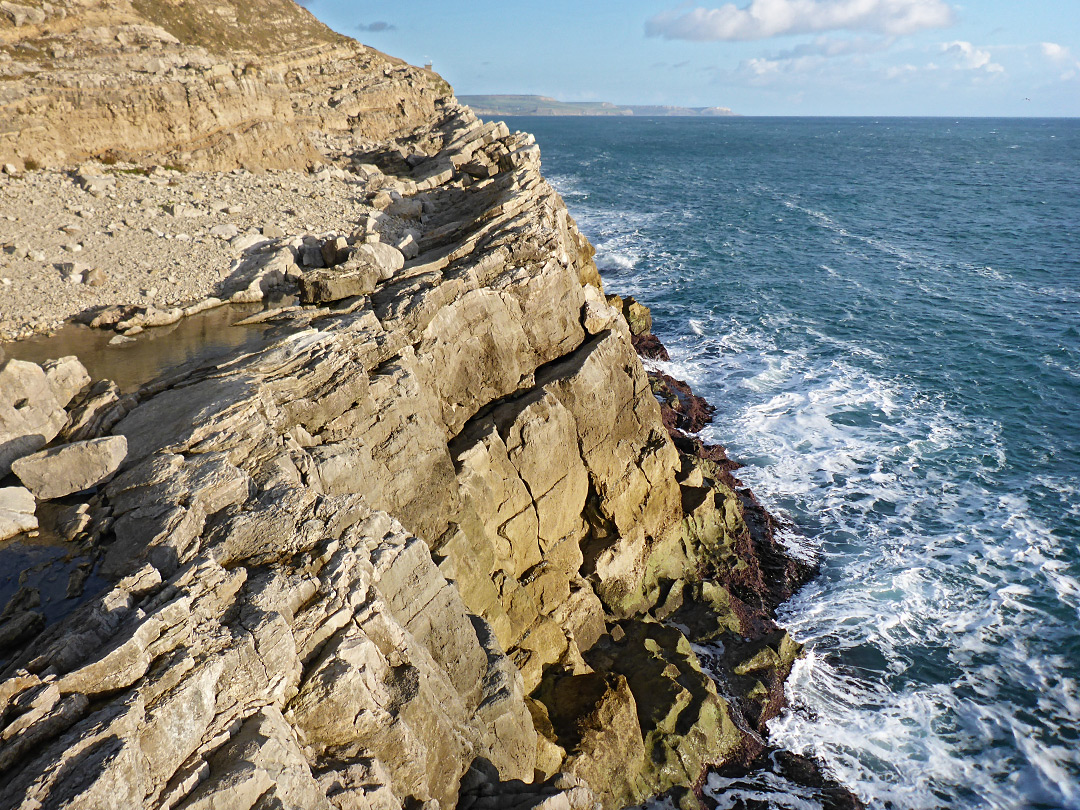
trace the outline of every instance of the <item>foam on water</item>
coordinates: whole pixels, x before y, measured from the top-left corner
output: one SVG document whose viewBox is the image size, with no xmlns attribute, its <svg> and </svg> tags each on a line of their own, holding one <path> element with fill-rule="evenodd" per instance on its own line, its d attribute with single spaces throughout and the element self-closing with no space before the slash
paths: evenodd
<svg viewBox="0 0 1080 810">
<path fill-rule="evenodd" d="M 570 209 L 607 261 L 609 288 L 647 302 L 673 361 L 660 366 L 721 407 L 722 416 L 702 433 L 746 464 L 737 474 L 791 527 L 784 541 L 817 557 L 823 573 L 783 608 L 779 620 L 808 646 L 787 687 L 791 708 L 770 725 L 770 742 L 821 759 L 873 808 L 1080 808 L 1080 385 L 1080 335 L 1074 320 L 1080 287 L 1076 230 L 1080 128 L 1063 122 L 958 122 L 944 130 L 933 122 L 850 123 L 788 122 L 668 123 L 664 137 L 645 142 L 634 126 L 530 121 L 546 156 L 584 197 Z M 733 807 L 736 798 L 765 798 L 775 807 L 798 807 L 811 797 L 762 773 L 748 780 L 710 780 L 710 793 Z M 605 144 L 604 172 L 585 170 L 577 158 L 593 149 L 588 133 Z M 684 160 L 710 143 L 713 159 Z M 648 171 L 647 193 L 637 182 Z"/>
</svg>

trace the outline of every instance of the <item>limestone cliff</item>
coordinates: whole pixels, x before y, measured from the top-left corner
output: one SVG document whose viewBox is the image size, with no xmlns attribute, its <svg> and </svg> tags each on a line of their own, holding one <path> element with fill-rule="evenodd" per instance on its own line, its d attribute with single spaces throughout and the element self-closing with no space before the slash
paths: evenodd
<svg viewBox="0 0 1080 810">
<path fill-rule="evenodd" d="M 449 88 L 436 74 L 414 68 L 332 32 L 290 0 L 261 0 L 255 3 L 230 0 L 25 0 L 26 5 L 4 2 L 0 14 L 0 164 L 65 165 L 93 157 L 219 169 L 305 167 L 317 153 L 308 133 L 348 132 L 359 137 L 381 140 L 411 131 L 433 118 L 435 103 Z"/>
<path fill-rule="evenodd" d="M 304 262 L 300 249 L 267 242 L 267 255 L 283 255 L 301 303 L 265 315 L 284 335 L 268 348 L 211 366 L 186 366 L 126 397 L 87 382 L 71 360 L 46 369 L 10 360 L 0 368 L 0 429 L 14 465 L 43 446 L 124 437 L 120 468 L 63 501 L 70 540 L 110 585 L 47 629 L 28 585 L 0 618 L 0 808 L 182 808 L 621 807 L 671 789 L 677 801 L 694 807 L 691 790 L 708 765 L 748 760 L 761 752 L 763 723 L 776 713 L 797 647 L 770 616 L 799 573 L 772 539 L 770 519 L 739 486 L 721 456 L 667 425 L 623 314 L 642 314 L 603 294 L 590 247 L 539 170 L 539 151 L 530 137 L 477 121 L 440 80 L 334 36 L 296 9 L 266 5 L 299 24 L 253 69 L 177 66 L 68 93 L 62 69 L 24 71 L 3 103 L 12 126 L 2 143 L 20 158 L 49 162 L 116 149 L 140 161 L 169 155 L 217 169 L 266 159 L 282 125 L 298 145 L 279 159 L 300 160 L 318 145 L 323 162 L 380 167 L 381 186 L 368 192 L 397 234 L 407 224 L 419 238 L 408 262 L 371 232 L 325 239 L 318 262 Z M 114 13 L 158 19 L 151 43 L 131 52 L 111 27 L 106 47 L 133 59 L 222 41 L 235 55 L 249 40 L 207 37 L 205 19 L 242 19 L 238 6 L 180 3 L 187 16 L 151 15 L 144 0 Z M 56 5 L 0 30 L 7 43 L 66 35 L 83 42 L 100 7 L 89 4 L 60 17 Z M 75 99 L 64 134 L 39 135 L 66 99 Z M 46 437 L 17 425 L 55 426 Z"/>
</svg>

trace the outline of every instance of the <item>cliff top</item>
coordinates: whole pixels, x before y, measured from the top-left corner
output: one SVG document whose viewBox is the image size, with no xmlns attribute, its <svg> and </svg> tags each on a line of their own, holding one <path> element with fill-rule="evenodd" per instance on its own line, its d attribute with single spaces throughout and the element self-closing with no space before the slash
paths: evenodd
<svg viewBox="0 0 1080 810">
<path fill-rule="evenodd" d="M 62 66 L 74 53 L 129 47 L 156 41 L 204 49 L 216 55 L 249 54 L 267 56 L 318 45 L 345 43 L 349 40 L 318 21 L 311 13 L 290 0 L 254 0 L 245 3 L 232 0 L 58 0 L 54 3 L 43 0 L 23 0 L 19 3 L 0 2 L 0 55 L 0 62 L 19 62 L 39 71 Z"/>
</svg>

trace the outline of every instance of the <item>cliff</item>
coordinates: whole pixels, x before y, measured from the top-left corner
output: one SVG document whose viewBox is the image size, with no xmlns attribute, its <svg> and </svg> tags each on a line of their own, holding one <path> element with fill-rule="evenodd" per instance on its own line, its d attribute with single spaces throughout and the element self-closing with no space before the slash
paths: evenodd
<svg viewBox="0 0 1080 810">
<path fill-rule="evenodd" d="M 709 765 L 750 761 L 763 750 L 763 724 L 778 712 L 797 645 L 772 621 L 773 610 L 805 574 L 773 541 L 771 519 L 732 476 L 723 452 L 691 439 L 693 399 L 675 383 L 648 377 L 634 348 L 648 345 L 647 311 L 632 301 L 605 297 L 589 245 L 542 174 L 532 138 L 476 119 L 439 79 L 328 33 L 299 8 L 265 2 L 274 24 L 246 29 L 263 4 L 133 3 L 4 7 L 11 21 L 0 28 L 8 52 L 3 143 L 15 171 L 94 155 L 139 163 L 178 158 L 194 168 L 301 167 L 314 158 L 348 174 L 356 229 L 349 233 L 269 235 L 246 248 L 267 281 L 297 294 L 297 303 L 254 317 L 278 331 L 266 349 L 181 367 L 127 395 L 89 376 L 74 357 L 39 365 L 0 359 L 0 524 L 23 533 L 50 515 L 69 548 L 70 583 L 61 605 L 40 603 L 51 569 L 27 570 L 0 620 L 0 808 L 204 808 L 621 807 L 667 791 L 685 807 L 696 806 L 692 790 Z M 52 65 L 41 54 L 54 38 L 79 58 Z M 168 69 L 134 73 L 131 65 L 171 54 Z"/>
</svg>

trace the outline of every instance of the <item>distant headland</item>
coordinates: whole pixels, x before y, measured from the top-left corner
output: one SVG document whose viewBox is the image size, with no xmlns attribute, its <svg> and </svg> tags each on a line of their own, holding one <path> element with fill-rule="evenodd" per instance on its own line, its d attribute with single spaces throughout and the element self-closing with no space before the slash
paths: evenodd
<svg viewBox="0 0 1080 810">
<path fill-rule="evenodd" d="M 563 102 L 550 97 L 533 95 L 462 95 L 458 100 L 471 107 L 478 116 L 506 116 L 523 115 L 546 116 L 730 116 L 737 115 L 729 107 L 695 107 L 640 105 L 618 105 L 608 102 Z"/>
</svg>

